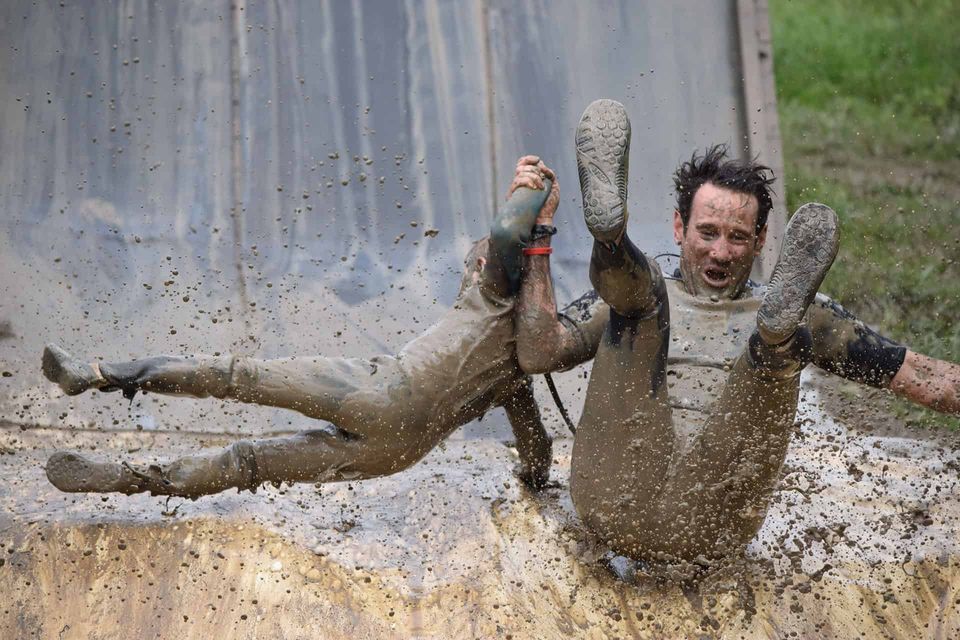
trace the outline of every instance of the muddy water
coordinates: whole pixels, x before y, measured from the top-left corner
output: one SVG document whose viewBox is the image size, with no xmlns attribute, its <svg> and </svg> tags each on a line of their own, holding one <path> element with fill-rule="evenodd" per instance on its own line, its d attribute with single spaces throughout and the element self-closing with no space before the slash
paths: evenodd
<svg viewBox="0 0 960 640">
<path fill-rule="evenodd" d="M 838 637 L 951 638 L 960 635 L 960 499 L 957 444 L 868 435 L 816 409 L 820 392 L 805 384 L 800 420 L 774 506 L 743 562 L 694 585 L 665 581 L 642 569 L 626 583 L 609 570 L 604 550 L 581 529 L 568 499 L 569 440 L 556 444 L 554 474 L 561 485 L 535 497 L 522 490 L 511 474 L 517 455 L 500 443 L 488 440 L 452 442 L 403 474 L 363 482 L 264 490 L 257 495 L 229 493 L 186 502 L 146 497 L 64 495 L 47 486 L 40 465 L 52 450 L 70 447 L 143 461 L 227 442 L 218 437 L 138 432 L 111 434 L 46 430 L 0 429 L 0 593 L 0 630 L 14 638 L 241 637 L 658 637 Z"/>
</svg>

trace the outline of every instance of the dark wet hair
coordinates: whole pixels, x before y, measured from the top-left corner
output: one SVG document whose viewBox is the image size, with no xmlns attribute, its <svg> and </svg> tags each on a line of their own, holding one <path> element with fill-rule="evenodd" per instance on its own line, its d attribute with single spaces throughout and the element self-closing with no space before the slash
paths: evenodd
<svg viewBox="0 0 960 640">
<path fill-rule="evenodd" d="M 685 230 L 688 224 L 693 200 L 697 191 L 703 184 L 708 183 L 729 189 L 735 192 L 756 196 L 759 206 L 755 231 L 758 235 L 765 225 L 772 206 L 772 185 L 775 179 L 772 169 L 753 160 L 744 161 L 728 158 L 728 150 L 725 144 L 710 146 L 701 157 L 695 151 L 690 160 L 681 164 L 673 176 L 677 199 L 676 207 L 680 214 Z"/>
</svg>

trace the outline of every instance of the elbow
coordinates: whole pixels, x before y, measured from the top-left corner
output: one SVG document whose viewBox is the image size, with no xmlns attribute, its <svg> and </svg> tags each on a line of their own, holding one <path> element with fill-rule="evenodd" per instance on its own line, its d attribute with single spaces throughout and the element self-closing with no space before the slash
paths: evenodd
<svg viewBox="0 0 960 640">
<path fill-rule="evenodd" d="M 517 357 L 520 368 L 524 373 L 530 375 L 544 373 L 541 363 L 534 350 L 528 347 L 525 348 L 518 345 L 517 352 Z"/>
<path fill-rule="evenodd" d="M 549 345 L 545 345 L 543 341 L 535 339 L 529 340 L 518 340 L 517 345 L 517 357 L 520 368 L 526 375 L 547 373 L 555 369 L 553 355 L 555 350 L 551 349 Z"/>
</svg>

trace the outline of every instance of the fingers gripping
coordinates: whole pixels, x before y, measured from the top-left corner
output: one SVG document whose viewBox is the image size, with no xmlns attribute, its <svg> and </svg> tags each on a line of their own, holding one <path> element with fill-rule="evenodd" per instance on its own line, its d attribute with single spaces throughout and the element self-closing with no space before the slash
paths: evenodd
<svg viewBox="0 0 960 640">
<path fill-rule="evenodd" d="M 507 192 L 507 199 L 509 199 L 517 189 L 523 187 L 535 190 L 540 190 L 546 187 L 545 180 L 552 183 L 547 199 L 538 217 L 545 221 L 551 220 L 559 203 L 559 185 L 555 172 L 551 169 L 536 155 L 528 155 L 520 158 L 516 165 L 514 178 Z"/>
</svg>

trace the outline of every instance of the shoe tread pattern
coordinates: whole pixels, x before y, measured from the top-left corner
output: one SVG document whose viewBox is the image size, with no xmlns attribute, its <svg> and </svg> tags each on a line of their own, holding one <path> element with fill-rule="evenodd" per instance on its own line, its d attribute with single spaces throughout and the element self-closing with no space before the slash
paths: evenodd
<svg viewBox="0 0 960 640">
<path fill-rule="evenodd" d="M 835 212 L 824 204 L 810 203 L 801 207 L 791 219 L 785 232 L 779 257 L 762 303 L 758 311 L 758 327 L 768 340 L 781 341 L 788 339 L 800 324 L 836 256 L 839 246 L 839 224 Z"/>
<path fill-rule="evenodd" d="M 577 128 L 576 137 L 577 159 L 585 222 L 594 237 L 603 242 L 612 242 L 618 238 L 627 220 L 627 206 L 628 157 L 631 133 L 631 125 L 625 109 L 622 104 L 613 100 L 603 99 L 594 102 L 586 109 Z"/>
</svg>

